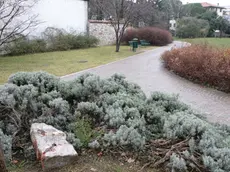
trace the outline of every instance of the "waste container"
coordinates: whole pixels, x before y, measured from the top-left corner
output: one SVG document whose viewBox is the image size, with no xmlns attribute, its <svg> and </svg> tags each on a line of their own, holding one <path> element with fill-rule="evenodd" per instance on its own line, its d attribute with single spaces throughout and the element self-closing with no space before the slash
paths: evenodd
<svg viewBox="0 0 230 172">
<path fill-rule="evenodd" d="M 133 52 L 136 52 L 136 50 L 138 47 L 138 40 L 139 39 L 135 38 L 131 41 L 133 41 Z"/>
</svg>

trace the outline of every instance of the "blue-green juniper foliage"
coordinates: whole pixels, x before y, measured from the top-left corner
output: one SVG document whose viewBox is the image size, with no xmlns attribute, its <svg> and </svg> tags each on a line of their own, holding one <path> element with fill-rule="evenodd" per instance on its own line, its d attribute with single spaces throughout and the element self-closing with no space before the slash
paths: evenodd
<svg viewBox="0 0 230 172">
<path fill-rule="evenodd" d="M 108 149 L 112 147 L 120 147 L 125 148 L 130 151 L 141 152 L 148 150 L 149 143 L 155 140 L 169 140 L 173 143 L 177 143 L 181 141 L 187 145 L 186 149 L 181 152 L 175 151 L 171 153 L 164 163 L 168 164 L 166 167 L 171 169 L 171 171 L 186 171 L 193 168 L 195 170 L 201 168 L 197 163 L 196 156 L 200 156 L 199 162 L 204 170 L 215 172 L 230 172 L 230 127 L 222 125 L 215 125 L 206 121 L 202 115 L 193 111 L 186 105 L 178 101 L 178 97 L 155 92 L 148 99 L 138 85 L 126 81 L 124 77 L 116 74 L 107 79 L 101 79 L 100 77 L 90 74 L 83 75 L 72 81 L 66 82 L 59 79 L 59 78 L 44 72 L 36 72 L 30 73 L 20 72 L 10 77 L 8 83 L 0 88 L 0 138 L 3 145 L 5 155 L 8 161 L 12 158 L 12 150 L 20 150 L 25 151 L 31 144 L 29 134 L 30 125 L 34 122 L 44 122 L 66 132 L 69 141 L 79 150 L 82 146 L 94 141 L 104 149 Z M 77 138 L 78 132 L 75 130 L 83 123 L 78 120 L 88 121 L 86 126 L 98 131 L 90 135 L 84 136 L 84 132 L 81 132 L 81 137 Z M 82 131 L 92 131 L 83 127 Z"/>
</svg>

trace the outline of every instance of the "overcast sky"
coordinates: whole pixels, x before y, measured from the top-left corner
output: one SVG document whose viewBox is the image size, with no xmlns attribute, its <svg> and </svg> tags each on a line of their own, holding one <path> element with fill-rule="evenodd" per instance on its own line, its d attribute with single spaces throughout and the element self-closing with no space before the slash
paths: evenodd
<svg viewBox="0 0 230 172">
<path fill-rule="evenodd" d="M 187 3 L 187 2 L 191 3 L 196 2 L 206 2 L 210 3 L 215 4 L 219 3 L 221 7 L 222 6 L 230 6 L 230 1 L 228 0 L 182 0 L 183 3 Z"/>
</svg>

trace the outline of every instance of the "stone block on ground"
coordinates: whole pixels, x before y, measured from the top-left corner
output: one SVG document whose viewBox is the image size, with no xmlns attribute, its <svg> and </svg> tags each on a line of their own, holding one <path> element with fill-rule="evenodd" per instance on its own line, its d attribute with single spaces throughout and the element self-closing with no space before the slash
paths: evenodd
<svg viewBox="0 0 230 172">
<path fill-rule="evenodd" d="M 43 123 L 36 123 L 32 124 L 30 133 L 32 142 L 36 152 L 37 159 L 41 162 L 43 170 L 58 168 L 60 168 L 69 164 L 76 160 L 77 155 L 78 155 L 74 148 L 71 144 L 66 141 L 66 134 L 63 132 L 49 125 L 47 125 Z"/>
</svg>

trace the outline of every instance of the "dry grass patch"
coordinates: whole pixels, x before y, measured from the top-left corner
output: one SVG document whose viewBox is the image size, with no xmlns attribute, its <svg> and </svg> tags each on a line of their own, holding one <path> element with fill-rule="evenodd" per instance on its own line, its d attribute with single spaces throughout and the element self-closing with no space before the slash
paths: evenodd
<svg viewBox="0 0 230 172">
<path fill-rule="evenodd" d="M 78 161 L 74 164 L 70 166 L 57 170 L 54 171 L 57 172 L 139 172 L 161 172 L 159 171 L 151 168 L 151 169 L 146 168 L 143 170 L 141 170 L 142 166 L 137 162 L 131 163 L 125 162 L 120 160 L 116 157 L 107 156 L 103 157 L 99 157 L 93 154 L 91 155 L 80 156 Z M 40 164 L 36 163 L 32 164 L 28 164 L 22 167 L 16 167 L 12 168 L 11 166 L 10 172 L 42 172 Z"/>
</svg>

